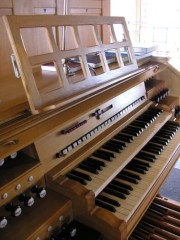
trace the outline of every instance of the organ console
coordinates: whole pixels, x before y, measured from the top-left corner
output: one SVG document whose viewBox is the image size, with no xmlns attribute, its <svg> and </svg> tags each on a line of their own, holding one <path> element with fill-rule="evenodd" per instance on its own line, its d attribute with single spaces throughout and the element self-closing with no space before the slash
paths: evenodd
<svg viewBox="0 0 180 240">
<path fill-rule="evenodd" d="M 32 18 L 28 16 L 7 16 L 3 19 L 16 61 L 27 98 L 25 103 L 22 103 L 14 109 L 6 109 L 1 112 L 0 133 L 0 228 L 2 240 L 7 239 L 78 239 L 109 240 L 140 239 L 160 239 L 157 235 L 161 232 L 153 216 L 166 213 L 161 219 L 167 219 L 173 221 L 172 233 L 166 233 L 165 236 L 175 236 L 168 239 L 177 239 L 180 235 L 178 228 L 179 224 L 179 214 L 161 206 L 158 194 L 160 188 L 180 155 L 180 141 L 179 96 L 171 95 L 171 89 L 166 85 L 166 81 L 158 77 L 167 69 L 167 59 L 158 57 L 146 56 L 137 62 L 135 56 L 124 17 L 46 16 L 36 16 Z M 59 35 L 62 27 L 71 30 L 75 47 L 71 49 L 60 50 L 58 43 Z M 30 51 L 32 44 L 28 40 L 32 33 L 36 39 L 33 44 L 41 44 L 36 37 L 36 30 L 47 44 L 45 51 L 32 55 Z M 92 43 L 88 46 L 82 41 L 80 32 L 85 26 L 92 31 Z M 101 37 L 104 27 L 108 29 L 110 42 L 104 42 Z M 98 57 L 98 66 L 93 68 L 87 60 L 91 57 Z M 64 63 L 67 59 L 71 64 L 73 74 L 68 75 Z M 111 51 L 115 60 L 109 62 L 106 53 Z M 51 71 L 43 70 L 43 64 L 52 64 Z"/>
</svg>

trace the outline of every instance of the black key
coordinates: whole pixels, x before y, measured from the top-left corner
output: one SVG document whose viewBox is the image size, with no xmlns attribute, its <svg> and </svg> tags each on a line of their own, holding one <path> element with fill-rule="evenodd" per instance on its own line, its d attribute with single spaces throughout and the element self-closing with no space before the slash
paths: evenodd
<svg viewBox="0 0 180 240">
<path fill-rule="evenodd" d="M 127 189 L 124 189 L 119 186 L 116 185 L 112 183 L 110 183 L 109 185 L 108 183 L 108 188 L 109 188 L 116 191 L 123 193 L 127 195 L 131 194 L 130 193 Z"/>
<path fill-rule="evenodd" d="M 108 186 L 102 191 L 108 193 L 114 196 L 118 197 L 122 199 L 126 199 L 126 196 L 123 194 L 110 188 Z"/>
<path fill-rule="evenodd" d="M 96 152 L 92 154 L 94 156 L 104 160 L 109 161 L 111 162 L 113 159 L 114 158 L 108 155 L 106 155 Z"/>
<path fill-rule="evenodd" d="M 103 148 L 114 152 L 120 153 L 121 151 L 121 149 L 117 146 L 114 144 L 109 143 L 105 143 L 103 146 Z"/>
<path fill-rule="evenodd" d="M 125 129 L 131 130 L 138 133 L 139 134 L 141 134 L 143 131 L 143 129 L 139 127 L 131 126 L 131 124 Z"/>
<path fill-rule="evenodd" d="M 91 158 L 90 157 L 86 159 L 86 161 L 95 163 L 96 164 L 100 166 L 105 167 L 107 166 L 106 163 L 100 160 Z"/>
<path fill-rule="evenodd" d="M 175 131 L 176 132 L 179 128 L 180 127 L 176 126 L 169 125 L 166 123 L 163 127 L 163 129 L 171 131 Z"/>
<path fill-rule="evenodd" d="M 155 111 L 157 110 L 153 108 L 149 108 L 142 114 L 146 113 L 147 114 L 148 113 L 154 115 L 158 113 L 160 111 Z"/>
<path fill-rule="evenodd" d="M 154 118 L 153 118 L 149 116 L 150 117 L 146 116 L 143 116 L 139 118 L 142 119 L 146 121 L 151 124 L 153 121 L 154 123 Z"/>
<path fill-rule="evenodd" d="M 128 164 L 126 167 L 126 169 L 132 170 L 139 173 L 144 174 L 145 174 L 147 170 L 143 169 L 146 167 L 142 166 L 138 166 L 140 165 L 136 166 L 138 165 Z"/>
<path fill-rule="evenodd" d="M 166 124 L 173 126 L 177 126 L 179 128 L 180 127 L 180 123 L 172 121 L 168 121 Z"/>
<path fill-rule="evenodd" d="M 151 123 L 155 121 L 156 117 L 151 115 L 145 114 L 143 114 L 142 118 L 143 118 L 150 121 Z"/>
<path fill-rule="evenodd" d="M 155 159 L 150 157 L 144 156 L 135 155 L 137 156 L 135 157 L 144 161 L 151 162 L 155 162 Z"/>
<path fill-rule="evenodd" d="M 168 144 L 169 140 L 161 138 L 161 137 L 154 136 L 151 140 L 153 142 L 164 145 L 165 146 Z"/>
<path fill-rule="evenodd" d="M 113 184 L 121 187 L 127 189 L 131 191 L 133 190 L 133 187 L 132 186 L 121 182 L 114 179 L 113 181 L 112 179 L 112 182 Z"/>
<path fill-rule="evenodd" d="M 126 175 L 130 177 L 134 178 L 138 180 L 141 180 L 141 177 L 138 175 L 134 173 L 127 171 L 124 169 L 120 172 L 124 175 Z"/>
<path fill-rule="evenodd" d="M 164 149 L 164 146 L 155 144 L 156 143 L 152 143 L 150 140 L 150 143 L 149 141 L 147 145 L 146 143 L 146 146 L 151 147 L 152 147 L 161 151 Z"/>
<path fill-rule="evenodd" d="M 99 149 L 96 151 L 96 152 L 101 154 L 105 156 L 109 156 L 113 158 L 115 157 L 115 154 L 108 151 L 103 150 Z"/>
<path fill-rule="evenodd" d="M 161 112 L 159 111 L 155 111 L 151 109 L 148 109 L 147 112 L 148 113 L 153 115 L 157 117 L 160 116 Z"/>
<path fill-rule="evenodd" d="M 133 141 L 134 137 L 132 136 L 121 133 L 118 134 L 114 137 L 115 139 L 123 141 L 129 143 Z"/>
<path fill-rule="evenodd" d="M 132 160 L 132 161 L 136 163 L 138 163 L 145 166 L 150 167 L 152 166 L 147 162 L 142 161 L 135 158 Z"/>
<path fill-rule="evenodd" d="M 155 160 L 157 157 L 155 155 L 147 153 L 141 152 L 139 152 L 136 156 L 137 157 L 141 156 L 140 157 L 142 156 L 143 157 L 151 158 Z"/>
<path fill-rule="evenodd" d="M 148 152 L 152 153 L 156 155 L 159 155 L 162 151 L 159 150 L 152 147 L 144 146 L 146 147 L 142 147 L 144 148 L 140 151 L 144 152 Z"/>
<path fill-rule="evenodd" d="M 173 136 L 174 136 L 175 132 L 173 131 L 162 128 L 159 132 L 161 132 L 168 135 Z"/>
<path fill-rule="evenodd" d="M 170 131 L 177 132 L 178 131 L 178 127 L 174 126 L 170 126 L 166 124 L 164 127 L 165 129 Z"/>
<path fill-rule="evenodd" d="M 122 131 L 125 130 L 127 130 L 138 133 L 139 135 L 141 132 L 141 130 L 136 127 L 134 127 L 129 125 L 122 130 Z"/>
<path fill-rule="evenodd" d="M 158 143 L 157 141 L 155 142 L 156 141 L 151 139 L 149 142 L 149 144 L 153 144 L 159 147 L 161 147 L 161 151 L 163 151 L 165 146 L 167 145 L 163 144 L 163 142 L 159 141 Z"/>
<path fill-rule="evenodd" d="M 155 136 L 157 136 L 161 137 L 165 139 L 171 140 L 172 138 L 173 137 L 168 134 L 165 134 L 161 132 L 158 132 L 158 134 L 157 132 Z"/>
<path fill-rule="evenodd" d="M 152 120 L 153 121 L 155 121 L 157 117 L 151 114 L 145 113 L 144 112 L 143 117 L 146 117 Z"/>
<path fill-rule="evenodd" d="M 148 111 L 157 112 L 158 113 L 162 113 L 164 111 L 161 109 L 153 108 L 149 108 Z"/>
<path fill-rule="evenodd" d="M 131 130 L 125 129 L 124 130 L 123 128 L 122 133 L 125 133 L 133 136 L 136 137 L 140 134 Z"/>
<path fill-rule="evenodd" d="M 100 171 L 103 170 L 103 167 L 95 164 L 86 160 L 85 159 L 82 163 L 82 164 L 93 168 L 94 169 L 96 169 Z"/>
<path fill-rule="evenodd" d="M 147 128 L 147 125 L 139 122 L 138 121 L 134 121 L 131 123 L 131 127 L 132 126 L 140 127 L 142 129 Z"/>
<path fill-rule="evenodd" d="M 151 163 L 155 162 L 155 159 L 151 157 L 139 155 L 136 155 L 135 157 L 141 160 L 149 162 L 153 162 Z"/>
<path fill-rule="evenodd" d="M 166 129 L 161 129 L 160 132 L 161 133 L 164 135 L 164 134 L 170 136 L 171 138 L 172 139 L 176 132 L 175 131 L 165 130 Z"/>
<path fill-rule="evenodd" d="M 71 170 L 70 174 L 72 174 L 76 176 L 84 179 L 90 181 L 92 180 L 91 176 L 90 176 L 87 174 L 80 172 L 77 170 Z"/>
<path fill-rule="evenodd" d="M 142 125 L 142 127 L 147 128 L 150 124 L 144 121 L 136 119 L 134 122 L 135 123 L 140 124 L 138 125 Z"/>
<path fill-rule="evenodd" d="M 108 204 L 97 199 L 95 199 L 95 204 L 100 207 L 104 208 L 112 212 L 116 212 L 116 211 L 115 207 L 112 206 Z"/>
<path fill-rule="evenodd" d="M 147 166 L 142 165 L 144 164 L 131 162 L 129 165 L 134 167 L 138 169 L 143 169 L 141 170 L 148 171 L 149 169 L 149 167 Z M 132 170 L 133 170 L 133 169 L 132 168 Z"/>
<path fill-rule="evenodd" d="M 149 108 L 147 111 L 142 114 L 145 114 L 153 117 L 157 117 L 156 118 L 160 115 L 160 113 L 156 111 L 151 111 Z"/>
<path fill-rule="evenodd" d="M 81 163 L 78 165 L 78 168 L 85 170 L 91 173 L 97 174 L 100 172 L 98 170 L 88 166 L 85 165 Z"/>
<path fill-rule="evenodd" d="M 77 181 L 84 185 L 87 185 L 87 181 L 81 178 L 76 176 L 69 173 L 67 173 L 66 176 L 70 179 L 76 180 Z"/>
<path fill-rule="evenodd" d="M 146 117 L 140 117 L 142 116 L 139 117 L 135 120 L 140 120 L 150 124 L 151 123 L 154 121 Z"/>
<path fill-rule="evenodd" d="M 100 194 L 96 197 L 97 200 L 101 200 L 117 207 L 121 206 L 119 205 L 121 204 L 117 201 L 106 196 L 104 196 Z"/>
<path fill-rule="evenodd" d="M 115 177 L 117 178 L 128 181 L 129 182 L 133 183 L 138 184 L 138 180 L 133 178 L 120 173 Z"/>
<path fill-rule="evenodd" d="M 149 167 L 142 165 L 144 164 L 134 162 L 134 161 L 130 162 L 126 167 L 127 169 L 127 167 L 130 166 L 134 167 L 130 170 L 133 170 L 137 168 L 137 170 L 140 169 L 145 170 L 143 171 L 148 171 L 149 169 Z"/>
<path fill-rule="evenodd" d="M 127 144 L 126 143 L 115 140 L 111 139 L 110 141 L 109 139 L 109 143 L 115 144 L 119 146 L 117 147 L 120 147 L 122 151 L 126 146 L 127 148 Z"/>
</svg>

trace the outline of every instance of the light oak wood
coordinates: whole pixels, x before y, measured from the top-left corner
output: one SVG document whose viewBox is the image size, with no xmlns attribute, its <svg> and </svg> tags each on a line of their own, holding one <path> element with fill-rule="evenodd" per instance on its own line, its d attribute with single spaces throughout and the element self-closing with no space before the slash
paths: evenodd
<svg viewBox="0 0 180 240">
<path fill-rule="evenodd" d="M 126 234 L 126 229 L 125 222 L 112 215 L 111 213 L 105 210 L 95 206 L 94 200 L 94 196 L 93 192 L 89 191 L 80 184 L 76 182 L 68 180 L 68 182 L 65 178 L 61 177 L 56 181 L 52 182 L 48 182 L 48 185 L 53 189 L 58 192 L 63 191 L 64 195 L 72 200 L 74 204 L 73 205 L 73 212 L 75 217 L 81 221 L 99 231 L 104 233 L 104 239 L 110 240 L 111 239 L 120 239 L 125 240 L 127 235 Z M 79 209 L 81 209 L 81 213 L 80 214 Z M 68 190 L 71 189 L 70 191 Z"/>
<path fill-rule="evenodd" d="M 153 96 L 154 96 L 160 92 L 164 87 L 165 89 L 165 81 L 163 80 L 158 80 L 154 78 L 147 80 L 145 83 L 147 93 L 148 99 L 150 99 L 151 100 Z"/>
<path fill-rule="evenodd" d="M 12 15 L 12 8 L 1 8 L 0 11 L 0 16 L 7 15 Z"/>
<path fill-rule="evenodd" d="M 179 214 L 178 210 L 179 206 L 179 203 L 170 199 L 162 197 L 158 194 L 155 198 L 152 204 L 148 210 L 146 212 L 137 227 L 132 234 L 129 239 L 131 240 L 135 239 L 133 237 L 137 234 L 143 234 L 141 231 L 142 228 L 147 231 L 146 237 L 150 236 L 148 237 L 154 238 L 152 237 L 157 235 L 158 239 L 165 239 L 163 238 L 171 239 L 175 239 L 177 240 L 179 237 L 179 233 L 180 233 L 178 228 L 179 224 Z M 148 223 L 153 224 L 153 228 L 149 228 Z M 160 217 L 158 213 L 162 213 Z M 164 212 L 162 212 L 162 209 L 164 209 Z"/>
<path fill-rule="evenodd" d="M 2 157 L 5 157 L 12 152 L 19 150 L 24 147 L 49 134 L 60 129 L 64 129 L 65 126 L 70 126 L 76 118 L 81 119 L 87 112 L 87 105 L 90 112 L 97 108 L 108 101 L 112 100 L 112 96 L 117 97 L 120 92 L 124 92 L 133 87 L 137 85 L 146 79 L 154 75 L 154 70 L 156 67 L 156 63 L 155 66 L 142 73 L 135 76 L 130 77 L 131 81 L 125 81 L 120 84 L 115 84 L 109 88 L 102 92 L 97 91 L 96 95 L 92 98 L 86 95 L 81 104 L 71 103 L 67 109 L 62 108 L 34 116 L 28 116 L 28 117 L 16 120 L 3 127 L 0 132 L 1 138 L 0 152 Z M 14 145 L 13 144 L 4 146 L 4 144 L 15 140 L 17 140 L 18 143 Z M 36 133 L 38 128 L 38 134 Z M 26 133 L 28 129 L 28 134 Z"/>
<path fill-rule="evenodd" d="M 170 91 L 170 95 L 173 96 L 178 97 L 179 99 L 180 93 L 180 76 L 173 71 L 172 68 L 169 67 L 165 70 L 167 71 L 164 71 L 160 74 L 157 75 L 157 79 L 163 79 L 165 81 L 165 85 Z M 180 102 L 179 103 L 180 105 Z"/>
<path fill-rule="evenodd" d="M 12 8 L 13 5 L 12 0 L 1 0 L 0 3 L 0 8 Z"/>
<path fill-rule="evenodd" d="M 17 59 L 17 63 L 22 77 L 24 87 L 33 113 L 37 113 L 44 110 L 57 107 L 67 103 L 66 99 L 71 102 L 78 99 L 85 94 L 93 93 L 93 89 L 97 86 L 101 88 L 112 83 L 114 78 L 117 82 L 117 77 L 124 74 L 137 69 L 137 65 L 132 48 L 126 24 L 124 18 L 94 17 L 89 18 L 84 16 L 83 17 L 73 16 L 69 17 L 37 16 L 32 19 L 34 20 L 29 22 L 30 18 L 26 16 L 6 17 L 4 20 L 15 55 Z M 79 25 L 95 25 L 98 24 L 110 24 L 113 29 L 113 24 L 122 24 L 125 32 L 126 40 L 122 42 L 115 41 L 114 43 L 108 44 L 103 44 L 100 40 L 100 34 L 96 29 L 97 39 L 99 40 L 98 45 L 90 48 L 83 48 L 80 40 L 80 36 L 77 27 Z M 31 28 L 44 27 L 48 33 L 47 41 L 52 48 L 50 53 L 38 55 L 34 57 L 28 56 L 23 46 L 19 32 L 22 27 L 25 28 Z M 57 74 L 57 84 L 52 92 L 43 92 L 37 85 L 38 78 L 36 79 L 32 71 L 33 66 L 41 65 L 48 62 L 56 62 Z M 52 26 L 68 26 L 72 26 L 74 38 L 76 39 L 77 48 L 70 51 L 60 51 L 55 43 L 54 37 L 52 33 Z M 83 71 L 84 81 L 82 81 L 70 84 L 63 70 L 62 60 L 73 56 L 80 56 L 82 62 L 81 66 Z M 86 54 L 94 53 L 98 52 L 102 54 L 102 65 L 104 73 L 100 75 L 92 77 L 89 70 L 86 59 Z M 104 53 L 105 50 L 112 49 L 117 49 L 117 56 L 121 63 L 121 66 L 115 70 L 109 71 Z M 119 49 L 126 46 L 130 49 L 131 60 L 131 64 L 125 65 L 123 63 Z M 113 34 L 115 39 L 117 37 Z"/>
<path fill-rule="evenodd" d="M 23 208 L 22 214 L 19 219 L 10 217 L 7 227 L 5 229 L 1 229 L 1 240 L 10 239 L 15 239 L 13 240 L 23 239 L 25 240 L 36 239 L 39 237 L 42 239 L 47 239 L 45 238 L 50 237 L 54 230 L 58 227 L 60 228 L 64 223 L 69 223 L 73 219 L 72 214 L 72 205 L 71 201 L 65 198 L 59 194 L 47 188 L 47 195 L 44 199 L 40 199 L 36 198 L 35 201 L 34 206 L 27 208 Z M 65 218 L 60 221 L 59 218 L 63 216 Z"/>
<path fill-rule="evenodd" d="M 37 0 L 32 0 L 32 3 L 35 8 L 45 8 L 43 7 L 47 8 L 56 7 L 56 0 L 43 0 L 35 1 Z"/>
<path fill-rule="evenodd" d="M 120 166 L 116 163 L 113 168 L 109 163 L 108 171 L 97 177 L 92 174 L 93 182 L 85 187 L 73 181 L 68 180 L 64 175 L 121 129 L 142 111 L 140 107 L 130 111 L 120 119 L 112 123 L 76 148 L 68 155 L 59 159 L 55 158 L 56 153 L 69 144 L 113 115 L 128 103 L 124 101 L 129 97 L 123 93 L 127 91 L 131 101 L 135 100 L 140 93 L 145 92 L 150 95 L 149 90 L 143 88 L 142 92 L 136 87 L 143 84 L 145 80 L 155 75 L 159 82 L 164 86 L 168 86 L 172 95 L 160 105 L 166 112 L 157 127 L 153 124 L 157 132 L 159 126 L 171 116 L 174 106 L 179 102 L 179 77 L 169 68 L 164 71 L 167 66 L 164 60 L 150 57 L 139 62 L 139 70 L 135 70 L 137 65 L 132 52 L 133 68 L 124 65 L 118 51 L 118 63 L 109 69 L 108 65 L 105 60 L 104 50 L 123 46 L 127 43 L 131 45 L 130 41 L 119 43 L 110 43 L 108 27 L 98 27 L 100 23 L 110 24 L 108 16 L 101 22 L 99 15 L 109 15 L 109 7 L 110 1 L 69 1 L 68 14 L 85 15 L 88 17 L 80 16 L 63 17 L 38 16 L 34 17 L 34 14 L 47 15 L 63 15 L 63 0 L 46 0 L 34 1 L 21 0 L 7 1 L 2 0 L 0 4 L 0 15 L 32 15 L 12 18 L 7 17 L 9 22 L 8 31 L 11 36 L 12 50 L 3 21 L 0 18 L 0 45 L 2 49 L 0 58 L 4 64 L 0 72 L 1 85 L 0 90 L 0 119 L 1 123 L 0 142 L 0 159 L 6 157 L 12 153 L 33 144 L 38 154 L 35 160 L 29 163 L 19 160 L 13 170 L 0 169 L 0 212 L 8 202 L 15 199 L 20 193 L 25 191 L 34 184 L 41 183 L 49 185 L 56 193 L 48 189 L 47 194 L 51 194 L 47 198 L 37 202 L 33 209 L 25 209 L 21 219 L 10 219 L 7 227 L 1 231 L 2 239 L 11 239 L 16 231 L 20 229 L 14 239 L 35 239 L 39 237 L 44 239 L 50 236 L 51 232 L 46 231 L 51 224 L 53 229 L 75 218 L 103 233 L 107 240 L 124 240 L 128 237 L 154 198 L 179 155 L 179 147 L 174 154 L 174 150 L 179 142 L 174 141 L 169 149 L 151 170 L 151 174 L 147 174 L 139 186 L 134 186 L 135 191 L 129 196 L 128 201 L 120 200 L 123 208 L 119 208 L 115 215 L 95 205 L 95 197 L 114 176 L 114 172 L 123 168 L 125 162 Z M 67 77 L 64 73 L 61 59 L 82 54 L 81 61 L 83 72 L 77 72 L 75 76 Z M 101 51 L 102 68 L 96 70 L 97 77 L 93 76 L 86 63 L 86 53 Z M 14 49 L 24 80 L 15 78 L 9 57 Z M 66 45 L 65 52 L 61 51 L 62 26 L 70 24 L 73 28 L 67 30 L 66 37 L 70 37 L 74 44 Z M 40 65 L 45 62 L 50 62 L 55 59 L 56 61 L 57 74 L 41 72 Z M 143 145 L 154 134 L 151 130 L 145 132 L 145 142 L 142 138 L 128 150 L 133 154 L 137 153 L 139 147 Z M 41 27 L 36 30 L 32 29 L 23 32 L 27 52 L 23 51 L 22 41 L 16 30 L 24 26 L 29 28 L 36 26 Z M 63 135 L 61 131 L 67 129 L 84 120 L 89 120 L 86 124 L 71 134 Z M 107 109 L 110 105 L 114 106 L 107 111 L 103 113 L 103 118 L 99 120 L 91 115 L 98 109 Z M 114 35 L 113 25 L 114 21 L 119 23 L 123 18 L 114 18 L 110 25 L 112 35 Z M 151 95 L 155 94 L 158 88 L 156 84 L 152 86 Z M 36 115 L 24 111 L 30 105 L 33 113 L 40 113 Z M 64 222 L 58 222 L 61 215 L 65 216 Z M 91 32 L 92 38 L 86 36 L 82 39 L 87 32 Z M 145 110 L 149 104 L 146 100 L 143 104 Z M 15 190 L 18 184 L 22 185 L 21 190 Z M 124 155 L 128 163 L 129 151 Z M 33 151 L 28 151 L 29 156 L 35 156 Z M 8 193 L 9 198 L 3 199 L 4 193 Z M 31 176 L 35 177 L 32 182 L 27 181 Z M 77 24 L 84 24 L 79 31 Z M 126 67 L 125 72 L 117 69 Z M 46 184 L 43 178 L 46 173 Z M 52 29 L 53 24 L 59 26 Z M 173 155 L 168 163 L 168 157 Z M 72 47 L 69 52 L 67 46 Z M 67 199 L 61 196 L 62 192 Z M 125 31 L 128 36 L 127 27 Z M 115 67 L 114 72 L 110 70 Z M 93 19 L 92 15 L 97 15 Z M 86 27 L 89 23 L 91 27 Z M 135 92 L 130 91 L 135 88 Z M 46 30 L 41 28 L 45 26 Z M 36 37 L 38 41 L 36 46 Z"/>
<path fill-rule="evenodd" d="M 150 170 L 144 175 L 140 174 L 142 178 L 138 185 L 132 183 L 133 190 L 129 197 L 128 195 L 126 200 L 118 199 L 122 207 L 116 207 L 117 212 L 113 213 L 108 214 L 113 216 L 127 224 L 126 229 L 125 237 L 123 237 L 125 227 L 118 229 L 119 234 L 113 236 L 113 239 L 125 239 L 129 236 L 144 213 L 156 195 L 159 189 L 162 184 L 175 163 L 179 156 L 179 143 L 180 131 L 178 131 L 163 152 L 156 160 L 151 166 Z M 100 228 L 104 235 L 106 239 L 112 239 L 111 233 L 114 229 L 115 233 L 117 231 L 116 227 L 111 225 L 115 219 L 110 220 L 109 221 L 109 226 L 102 225 L 101 221 L 105 221 L 107 217 L 111 219 L 111 217 L 107 215 L 106 211 L 102 210 L 102 214 L 100 218 L 91 213 L 96 213 L 96 208 L 98 207 L 93 206 L 95 199 L 95 195 L 96 193 L 93 188 L 88 194 L 94 193 L 90 202 L 89 201 L 85 201 L 87 192 L 89 188 L 89 185 L 83 186 L 78 183 L 71 180 L 66 180 L 65 177 L 59 175 L 60 171 L 59 170 L 55 173 L 53 169 L 50 173 L 47 174 L 47 180 L 49 185 L 55 190 L 59 192 L 62 191 L 65 196 L 69 198 L 73 201 L 75 207 L 74 211 L 78 218 L 92 225 L 95 229 Z M 93 186 L 96 187 L 100 185 L 98 184 L 103 184 L 107 176 L 104 178 L 96 180 L 98 181 L 93 181 Z M 113 230 L 107 233 L 107 229 L 112 227 Z M 111 166 L 108 166 L 108 174 L 111 170 Z M 52 179 L 51 173 L 54 173 L 54 178 L 52 182 Z M 75 212 L 81 206 L 81 211 Z M 134 146 L 136 150 L 139 146 Z M 127 181 L 122 181 L 125 182 L 127 185 Z M 93 174 L 89 174 L 93 177 Z M 87 203 L 84 205 L 84 201 Z M 84 200 L 83 199 L 84 194 Z"/>
<path fill-rule="evenodd" d="M 97 1 L 95 0 L 89 0 L 85 1 L 81 0 L 72 1 L 74 0 L 69 0 L 69 6 L 67 7 L 72 8 L 88 8 L 86 9 L 91 8 L 101 8 L 102 1 L 98 0 Z"/>
</svg>

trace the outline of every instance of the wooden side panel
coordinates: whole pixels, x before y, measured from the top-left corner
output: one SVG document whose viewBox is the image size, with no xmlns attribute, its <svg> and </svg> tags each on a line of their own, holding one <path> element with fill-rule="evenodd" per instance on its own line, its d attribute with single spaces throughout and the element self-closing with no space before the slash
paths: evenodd
<svg viewBox="0 0 180 240">
<path fill-rule="evenodd" d="M 0 121 L 4 120 L 4 117 L 10 117 L 12 111 L 9 109 L 11 109 L 17 105 L 25 102 L 27 98 L 26 97 L 23 87 L 21 79 L 19 79 L 15 78 L 14 72 L 11 59 L 11 55 L 13 52 L 10 42 L 8 38 L 7 34 L 2 18 L 3 15 L 12 15 L 13 11 L 12 5 L 12 1 L 6 1 L 8 0 L 4 1 L 0 1 Z M 5 109 L 6 110 L 8 109 L 10 110 L 8 115 L 4 114 Z M 22 110 L 21 106 L 17 111 L 22 111 Z M 12 113 L 15 115 L 16 111 Z"/>
<path fill-rule="evenodd" d="M 0 8 L 12 8 L 12 0 L 1 0 L 0 3 Z"/>
<path fill-rule="evenodd" d="M 78 0 L 74 1 L 75 0 L 69 0 L 69 8 L 88 8 L 86 9 L 91 8 L 100 8 L 102 7 L 101 2 L 103 1 L 99 0 L 85 0 L 87 1 L 82 0 Z"/>
<path fill-rule="evenodd" d="M 95 200 L 93 192 L 88 190 L 83 186 L 79 183 L 74 181 L 68 180 L 63 177 L 59 177 L 53 182 L 49 182 L 47 178 L 47 183 L 54 191 L 59 192 L 63 192 L 63 195 L 72 200 L 73 204 L 73 213 L 75 218 L 86 224 L 99 231 L 103 234 L 105 240 L 127 240 L 127 228 L 126 224 L 123 220 L 119 219 L 110 212 L 104 209 L 100 208 L 95 205 Z"/>
<path fill-rule="evenodd" d="M 21 0 L 13 0 L 13 5 L 14 15 L 32 15 L 33 13 L 33 1 Z"/>
<path fill-rule="evenodd" d="M 94 16 L 102 16 L 102 1 L 100 0 L 96 1 L 92 0 L 85 1 L 81 0 L 76 1 L 70 0 L 68 3 L 67 10 L 67 14 L 74 15 Z M 85 27 L 81 30 L 80 35 L 81 37 L 88 47 L 92 45 L 92 34 L 87 27 Z M 65 49 L 72 49 L 73 47 L 69 31 L 65 31 L 65 36 L 66 42 Z M 102 30 L 100 29 L 99 29 L 100 31 Z"/>
<path fill-rule="evenodd" d="M 158 74 L 157 77 L 159 79 L 163 79 L 165 82 L 166 87 L 170 90 L 170 95 L 175 96 L 175 97 L 180 97 L 180 80 L 180 75 L 176 74 L 176 72 L 175 72 L 170 68 L 172 67 L 168 67 L 167 69 L 166 67 L 166 70 Z M 180 98 L 179 98 L 179 102 L 180 100 Z"/>
<path fill-rule="evenodd" d="M 54 7 L 55 9 L 56 5 L 56 0 L 37 0 L 39 1 L 35 0 L 32 0 L 33 6 L 33 7 L 38 8 L 38 7 L 41 8 L 53 8 Z"/>
</svg>

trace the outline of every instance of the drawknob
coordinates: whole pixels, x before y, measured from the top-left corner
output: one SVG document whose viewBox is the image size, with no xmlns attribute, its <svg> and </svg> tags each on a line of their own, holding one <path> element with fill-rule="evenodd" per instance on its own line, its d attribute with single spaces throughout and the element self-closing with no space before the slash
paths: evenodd
<svg viewBox="0 0 180 240">
<path fill-rule="evenodd" d="M 11 215 L 15 217 L 16 217 L 20 216 L 22 212 L 22 208 L 18 205 L 13 205 L 13 203 L 10 203 L 6 205 L 5 208 L 7 211 L 11 212 Z"/>
<path fill-rule="evenodd" d="M 0 219 L 0 229 L 1 229 L 5 228 L 8 222 L 6 218 L 7 217 L 1 216 Z"/>
<path fill-rule="evenodd" d="M 32 196 L 24 194 L 23 192 L 19 197 L 20 198 L 18 198 L 20 202 L 24 202 L 25 206 L 29 207 L 33 206 L 34 202 L 34 198 Z"/>
<path fill-rule="evenodd" d="M 36 193 L 37 197 L 42 199 L 43 198 L 46 196 L 46 189 L 43 187 L 41 187 L 36 185 L 32 187 L 31 190 L 32 193 Z"/>
</svg>

